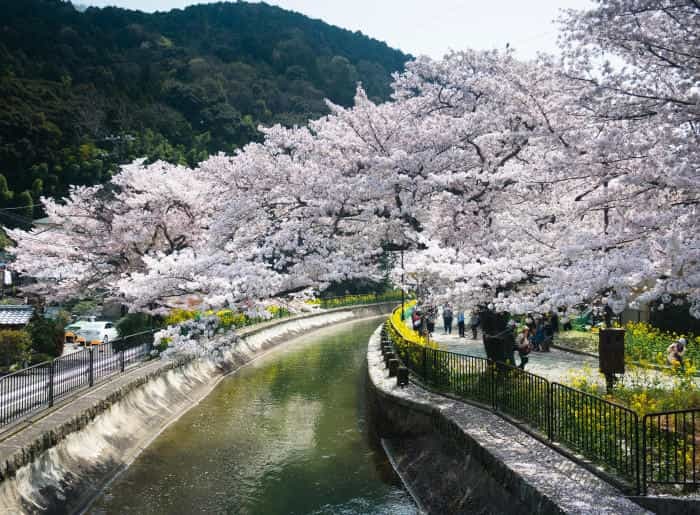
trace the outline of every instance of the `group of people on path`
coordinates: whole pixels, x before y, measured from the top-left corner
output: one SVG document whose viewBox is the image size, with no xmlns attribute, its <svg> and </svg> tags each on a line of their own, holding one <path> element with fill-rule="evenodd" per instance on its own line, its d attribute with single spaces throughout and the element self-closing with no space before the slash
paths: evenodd
<svg viewBox="0 0 700 515">
<path fill-rule="evenodd" d="M 525 324 L 516 338 L 514 350 L 518 352 L 520 360 L 519 368 L 524 369 L 529 359 L 528 356 L 531 352 L 549 352 L 554 336 L 559 331 L 559 322 L 557 313 L 552 313 L 551 315 L 545 316 L 540 315 L 534 316 L 528 314 L 524 321 Z M 509 324 L 514 331 L 517 324 L 512 319 Z"/>
<path fill-rule="evenodd" d="M 470 327 L 473 339 L 477 339 L 477 330 L 480 324 L 480 319 L 478 313 L 474 312 L 467 317 L 463 309 L 458 310 L 456 316 L 450 304 L 447 304 L 442 307 L 441 311 L 443 322 L 444 334 L 452 334 L 453 323 L 456 317 L 459 338 L 465 337 L 466 325 Z M 438 315 L 438 307 L 429 305 L 423 308 L 416 307 L 413 312 L 412 319 L 412 325 L 414 330 L 420 331 L 424 328 L 431 337 L 435 330 L 435 321 Z"/>
<path fill-rule="evenodd" d="M 520 362 L 517 366 L 523 370 L 529 360 L 530 352 L 549 352 L 554 337 L 559 331 L 560 322 L 564 331 L 571 330 L 572 326 L 568 313 L 564 312 L 560 321 L 558 314 L 555 312 L 547 315 L 529 314 L 523 320 L 524 324 L 518 332 L 518 323 L 513 319 L 509 321 L 508 325 L 513 334 L 515 343 L 513 351 L 518 353 Z M 450 304 L 446 304 L 439 310 L 435 305 L 416 306 L 412 314 L 412 328 L 431 337 L 435 331 L 435 323 L 440 311 L 443 321 L 444 335 L 452 334 L 453 323 L 456 319 L 459 337 L 464 338 L 467 325 L 471 330 L 473 339 L 477 339 L 477 330 L 481 323 L 479 315 L 476 311 L 470 313 L 466 317 L 464 309 L 458 309 L 455 314 Z M 667 347 L 667 360 L 670 365 L 684 367 L 683 355 L 685 354 L 687 342 L 684 338 L 680 338 Z"/>
</svg>

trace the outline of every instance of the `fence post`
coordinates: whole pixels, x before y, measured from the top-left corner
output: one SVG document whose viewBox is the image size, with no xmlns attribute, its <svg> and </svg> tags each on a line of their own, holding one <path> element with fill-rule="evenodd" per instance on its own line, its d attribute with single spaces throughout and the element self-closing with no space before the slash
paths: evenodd
<svg viewBox="0 0 700 515">
<path fill-rule="evenodd" d="M 427 349 L 424 345 L 422 348 L 423 366 L 423 370 L 422 377 L 423 375 L 423 380 L 427 382 L 428 381 L 427 372 L 428 368 L 427 363 Z"/>
<path fill-rule="evenodd" d="M 636 491 L 637 495 L 641 495 L 640 464 L 640 454 L 644 450 L 640 449 L 639 440 L 639 417 L 635 412 L 634 416 L 635 428 L 635 436 L 634 434 L 635 442 L 635 471 Z"/>
<path fill-rule="evenodd" d="M 48 398 L 49 396 L 48 405 L 50 407 L 52 407 L 54 403 L 54 365 L 55 361 L 52 361 L 49 368 L 49 379 Z"/>
<path fill-rule="evenodd" d="M 437 386 L 440 379 L 438 372 L 437 374 L 438 368 L 438 354 L 436 350 L 432 348 L 431 353 L 432 358 L 431 362 L 430 373 L 433 378 L 434 384 Z"/>
<path fill-rule="evenodd" d="M 554 435 L 553 437 L 554 429 L 553 430 L 554 422 L 554 396 L 552 384 L 549 381 L 547 384 L 547 404 L 548 402 L 547 411 L 547 436 L 550 441 L 554 441 Z"/>
<path fill-rule="evenodd" d="M 94 355 L 93 351 L 94 351 L 93 347 L 89 347 L 89 385 L 90 387 L 94 386 Z"/>
<path fill-rule="evenodd" d="M 487 366 L 489 371 L 488 376 L 490 379 L 491 386 L 490 391 L 492 410 L 497 411 L 498 410 L 497 399 L 497 374 L 496 376 L 497 369 L 495 363 L 491 360 L 487 360 Z"/>
<path fill-rule="evenodd" d="M 646 475 L 647 467 L 646 465 L 647 461 L 646 449 L 647 447 L 646 442 L 647 438 L 646 431 L 646 425 L 647 415 L 644 415 L 642 422 L 642 435 L 641 458 L 641 485 L 638 484 L 638 489 L 641 495 L 647 495 L 647 479 Z M 639 482 L 639 475 L 638 480 Z"/>
<path fill-rule="evenodd" d="M 122 349 L 119 354 L 120 364 L 120 372 L 124 372 L 125 368 L 125 351 L 126 350 Z"/>
</svg>

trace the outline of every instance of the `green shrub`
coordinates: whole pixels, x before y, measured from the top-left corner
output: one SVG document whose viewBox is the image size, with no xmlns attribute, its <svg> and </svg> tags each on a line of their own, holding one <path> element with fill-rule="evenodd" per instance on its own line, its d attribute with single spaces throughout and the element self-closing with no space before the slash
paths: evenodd
<svg viewBox="0 0 700 515">
<path fill-rule="evenodd" d="M 52 320 L 36 315 L 28 325 L 26 329 L 30 336 L 31 340 L 31 349 L 34 353 L 41 354 L 46 354 L 54 357 L 58 357 L 62 354 L 64 345 L 65 337 L 64 327 L 68 321 L 63 318 Z"/>
<path fill-rule="evenodd" d="M 36 353 L 31 355 L 30 360 L 30 365 L 34 365 L 45 362 L 54 360 L 54 357 L 48 354 L 40 353 Z"/>
<path fill-rule="evenodd" d="M 96 300 L 85 299 L 78 302 L 74 305 L 71 311 L 75 314 L 80 316 L 87 315 L 91 315 L 96 314 L 99 310 L 99 306 Z"/>
<path fill-rule="evenodd" d="M 28 360 L 31 343 L 30 335 L 24 330 L 0 330 L 0 364 L 4 369 L 8 369 L 14 365 L 20 365 Z"/>
<path fill-rule="evenodd" d="M 117 330 L 120 337 L 123 337 L 139 333 L 161 327 L 162 324 L 160 319 L 144 313 L 129 313 L 118 321 L 116 325 Z"/>
</svg>

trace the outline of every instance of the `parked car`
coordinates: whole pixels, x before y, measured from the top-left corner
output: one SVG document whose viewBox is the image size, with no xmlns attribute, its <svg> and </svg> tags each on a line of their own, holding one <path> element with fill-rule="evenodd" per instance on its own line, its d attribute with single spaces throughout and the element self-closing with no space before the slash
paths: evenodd
<svg viewBox="0 0 700 515">
<path fill-rule="evenodd" d="M 78 320 L 71 323 L 64 328 L 64 338 L 65 344 L 76 344 L 76 345 L 85 343 L 85 339 L 77 334 L 82 327 L 89 322 L 85 320 Z"/>
<path fill-rule="evenodd" d="M 118 332 L 113 322 L 105 321 L 78 321 L 66 327 L 66 342 L 86 345 L 90 344 L 92 345 L 106 343 L 118 338 Z M 69 342 L 72 334 L 73 341 Z"/>
</svg>

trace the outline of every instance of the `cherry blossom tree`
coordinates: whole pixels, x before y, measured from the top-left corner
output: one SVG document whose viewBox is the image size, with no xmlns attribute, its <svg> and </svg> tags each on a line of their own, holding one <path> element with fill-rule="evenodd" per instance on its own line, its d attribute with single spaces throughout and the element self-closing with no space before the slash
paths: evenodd
<svg viewBox="0 0 700 515">
<path fill-rule="evenodd" d="M 601 299 L 618 312 L 628 305 L 681 294 L 693 302 L 693 314 L 700 314 L 698 216 L 698 6 L 694 1 L 601 1 L 594 10 L 567 13 L 562 38 L 563 64 L 545 55 L 537 62 L 521 63 L 508 52 L 452 52 L 440 61 L 420 57 L 395 77 L 393 101 L 382 104 L 371 103 L 360 86 L 351 109 L 329 104 L 330 114 L 303 127 L 263 129 L 264 142 L 249 145 L 232 156 L 213 156 L 192 170 L 161 163 L 128 165 L 106 186 L 73 189 L 70 198 L 60 202 L 43 199 L 54 230 L 14 231 L 18 268 L 39 280 L 35 289 L 54 297 L 92 289 L 120 297 L 137 309 L 162 310 L 194 295 L 207 304 L 233 306 L 317 288 L 338 280 L 377 275 L 378 256 L 387 248 L 407 251 L 406 270 L 428 276 L 437 296 L 458 301 L 465 307 L 486 306 L 497 311 L 541 311 Z"/>
<path fill-rule="evenodd" d="M 692 302 L 691 313 L 700 317 L 700 242 L 698 238 L 700 187 L 700 51 L 700 5 L 693 1 L 600 1 L 596 8 L 583 12 L 570 11 L 563 20 L 562 42 L 565 60 L 565 73 L 580 90 L 578 104 L 597 131 L 581 142 L 579 156 L 572 168 L 587 172 L 587 187 L 576 196 L 570 212 L 582 220 L 577 229 L 580 240 L 562 245 L 571 262 L 569 269 L 561 271 L 547 290 L 548 295 L 557 295 L 556 291 L 581 291 L 583 298 L 603 292 L 616 312 L 627 304 L 644 303 L 673 295 L 684 295 Z"/>
<path fill-rule="evenodd" d="M 149 256 L 173 256 L 184 250 L 201 244 L 206 238 L 205 232 L 211 212 L 206 206 L 207 179 L 188 169 L 160 162 L 147 166 L 140 161 L 127 166 L 106 185 L 90 187 L 73 187 L 68 198 L 59 201 L 43 197 L 42 202 L 49 221 L 48 228 L 34 229 L 28 232 L 18 230 L 8 231 L 18 245 L 14 250 L 17 260 L 14 265 L 16 269 L 36 279 L 37 284 L 28 288 L 49 296 L 59 298 L 106 288 L 127 277 L 130 272 L 143 269 Z"/>
</svg>

